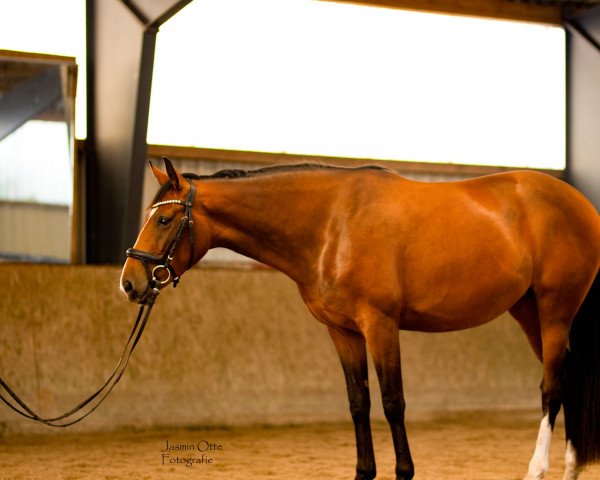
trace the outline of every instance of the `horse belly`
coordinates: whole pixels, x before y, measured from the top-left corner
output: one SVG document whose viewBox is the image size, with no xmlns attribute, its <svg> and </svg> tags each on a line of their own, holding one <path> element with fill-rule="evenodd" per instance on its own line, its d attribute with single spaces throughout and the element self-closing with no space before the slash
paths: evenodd
<svg viewBox="0 0 600 480">
<path fill-rule="evenodd" d="M 404 306 L 400 322 L 400 329 L 407 330 L 429 332 L 440 332 L 460 330 L 478 326 L 495 319 L 515 304 L 526 292 L 529 287 L 528 282 L 517 278 L 500 282 L 495 284 L 482 280 L 479 284 L 476 278 L 469 283 L 459 282 L 453 287 L 431 285 L 428 292 Z"/>
</svg>

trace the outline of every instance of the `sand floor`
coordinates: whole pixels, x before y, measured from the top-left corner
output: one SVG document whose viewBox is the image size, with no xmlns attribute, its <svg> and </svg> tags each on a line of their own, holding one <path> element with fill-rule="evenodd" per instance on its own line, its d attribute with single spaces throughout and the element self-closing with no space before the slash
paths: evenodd
<svg viewBox="0 0 600 480">
<path fill-rule="evenodd" d="M 271 427 L 249 427 L 229 429 L 165 429 L 139 432 L 125 431 L 110 433 L 77 435 L 68 434 L 0 438 L 0 480 L 56 479 L 67 480 L 208 479 L 212 480 L 267 479 L 289 480 L 312 479 L 350 480 L 354 478 L 355 451 L 353 430 L 350 424 Z M 507 413 L 495 412 L 445 415 L 428 421 L 409 422 L 407 427 L 416 469 L 416 480 L 521 480 L 533 449 L 537 432 L 537 420 L 529 413 Z M 390 437 L 385 423 L 374 422 L 373 431 L 379 480 L 394 480 L 393 456 Z M 551 468 L 546 480 L 558 480 L 562 478 L 564 431 L 558 424 L 551 451 Z M 581 475 L 580 480 L 600 479 L 600 466 L 592 466 Z M 166 450 L 167 440 L 171 446 L 183 446 L 191 449 Z M 184 463 L 186 458 L 193 458 L 195 463 Z"/>
</svg>

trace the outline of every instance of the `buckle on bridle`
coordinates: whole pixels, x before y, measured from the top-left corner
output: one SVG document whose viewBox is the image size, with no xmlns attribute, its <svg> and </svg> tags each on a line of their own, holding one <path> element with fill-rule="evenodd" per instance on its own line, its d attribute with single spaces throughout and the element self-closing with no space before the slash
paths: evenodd
<svg viewBox="0 0 600 480">
<path fill-rule="evenodd" d="M 152 276 L 152 281 L 156 285 L 160 286 L 164 285 L 168 283 L 171 277 L 171 272 L 170 268 L 164 265 L 156 265 L 151 272 Z M 161 276 L 159 272 L 166 271 L 166 278 L 161 280 L 159 277 Z"/>
</svg>

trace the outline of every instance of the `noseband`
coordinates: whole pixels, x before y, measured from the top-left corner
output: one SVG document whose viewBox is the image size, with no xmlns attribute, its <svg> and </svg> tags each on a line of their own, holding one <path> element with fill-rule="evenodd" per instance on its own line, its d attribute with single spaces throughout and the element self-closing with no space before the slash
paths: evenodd
<svg viewBox="0 0 600 480">
<path fill-rule="evenodd" d="M 179 204 L 185 206 L 185 212 L 183 217 L 181 218 L 175 234 L 162 255 L 155 255 L 151 253 L 133 248 L 127 249 L 126 253 L 127 257 L 135 258 L 141 261 L 148 275 L 148 287 L 147 292 L 151 292 L 155 287 L 167 284 L 172 277 L 174 288 L 178 284 L 180 277 L 175 271 L 171 265 L 175 251 L 183 234 L 186 225 L 188 226 L 190 242 L 190 251 L 188 269 L 193 266 L 194 250 L 194 235 L 192 211 L 196 188 L 194 183 L 188 180 L 190 187 L 188 195 L 185 201 L 176 199 L 160 201 L 152 205 L 150 208 L 154 208 L 169 204 Z M 148 262 L 155 265 L 151 270 Z"/>
</svg>

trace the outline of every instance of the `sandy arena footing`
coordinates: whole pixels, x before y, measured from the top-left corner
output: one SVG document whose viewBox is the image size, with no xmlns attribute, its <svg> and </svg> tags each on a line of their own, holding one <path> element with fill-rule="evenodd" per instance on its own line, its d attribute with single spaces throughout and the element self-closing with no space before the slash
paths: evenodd
<svg viewBox="0 0 600 480">
<path fill-rule="evenodd" d="M 350 422 L 343 424 L 324 424 L 295 426 L 206 429 L 199 428 L 132 431 L 79 435 L 69 434 L 4 437 L 0 439 L 0 480 L 39 480 L 51 478 L 63 480 L 186 480 L 195 479 L 218 480 L 264 479 L 293 480 L 315 479 L 326 480 L 351 480 L 354 476 L 355 450 L 353 429 Z M 534 447 L 538 420 L 532 412 L 471 412 L 439 416 L 427 421 L 408 422 L 407 427 L 416 469 L 416 480 L 444 479 L 449 480 L 521 480 Z M 394 462 L 390 435 L 384 422 L 374 422 L 373 431 L 379 480 L 393 480 Z M 562 476 L 564 452 L 564 428 L 558 423 L 551 450 L 551 468 L 545 480 L 560 480 Z M 580 476 L 581 480 L 600 479 L 600 466 L 591 466 Z"/>
</svg>

